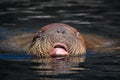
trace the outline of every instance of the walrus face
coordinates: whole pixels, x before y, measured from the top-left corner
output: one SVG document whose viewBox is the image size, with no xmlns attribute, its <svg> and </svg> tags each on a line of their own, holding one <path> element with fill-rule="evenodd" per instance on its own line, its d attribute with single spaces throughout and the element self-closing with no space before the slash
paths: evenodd
<svg viewBox="0 0 120 80">
<path fill-rule="evenodd" d="M 68 25 L 60 23 L 56 23 L 52 24 L 45 26 L 42 28 L 40 30 L 33 39 L 33 41 L 29 50 L 29 54 L 33 54 L 38 56 L 41 57 L 63 57 L 71 55 L 84 54 L 86 51 L 84 41 L 82 37 L 78 31 L 74 28 Z"/>
</svg>

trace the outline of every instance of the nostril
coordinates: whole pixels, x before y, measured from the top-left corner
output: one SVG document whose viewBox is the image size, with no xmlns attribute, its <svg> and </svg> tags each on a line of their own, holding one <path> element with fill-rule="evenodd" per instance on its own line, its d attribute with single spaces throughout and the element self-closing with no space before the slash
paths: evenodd
<svg viewBox="0 0 120 80">
<path fill-rule="evenodd" d="M 64 32 L 66 31 L 62 31 L 62 34 L 66 33 Z"/>
<path fill-rule="evenodd" d="M 58 30 L 55 32 L 63 34 L 65 33 L 65 30 Z"/>
<path fill-rule="evenodd" d="M 60 33 L 59 29 L 58 31 L 57 29 L 57 33 Z"/>
</svg>

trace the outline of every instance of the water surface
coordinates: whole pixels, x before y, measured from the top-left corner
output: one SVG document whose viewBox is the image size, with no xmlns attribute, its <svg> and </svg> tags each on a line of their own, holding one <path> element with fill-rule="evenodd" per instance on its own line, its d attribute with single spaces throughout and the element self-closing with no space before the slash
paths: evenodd
<svg viewBox="0 0 120 80">
<path fill-rule="evenodd" d="M 0 3 L 0 80 L 103 80 L 119 80 L 120 78 L 120 41 L 119 43 L 120 37 L 120 28 L 119 30 L 120 22 L 120 13 L 119 9 L 120 7 L 118 3 L 120 2 L 120 1 L 116 0 L 89 0 L 91 1 L 85 0 L 33 0 L 1 0 Z M 94 34 L 109 38 L 112 40 L 108 43 L 110 47 L 114 46 L 110 44 L 115 43 L 115 47 L 114 51 L 108 52 L 101 52 L 103 53 L 97 52 L 87 51 L 86 58 L 78 56 L 79 57 L 71 57 L 67 60 L 54 60 L 50 58 L 41 59 L 37 59 L 33 56 L 28 55 L 27 52 L 21 50 L 15 43 L 11 38 L 18 35 L 25 36 L 29 34 L 33 34 L 41 28 L 41 27 L 50 23 L 56 23 L 54 22 L 59 22 L 66 23 L 73 26 L 78 29 L 81 33 L 88 34 Z M 115 41 L 119 41 L 117 43 L 113 42 Z"/>
</svg>

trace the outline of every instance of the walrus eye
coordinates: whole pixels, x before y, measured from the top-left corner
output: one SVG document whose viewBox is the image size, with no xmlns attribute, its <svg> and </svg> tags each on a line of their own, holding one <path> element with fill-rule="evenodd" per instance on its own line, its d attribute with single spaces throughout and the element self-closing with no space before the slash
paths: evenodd
<svg viewBox="0 0 120 80">
<path fill-rule="evenodd" d="M 77 38 L 80 38 L 80 33 L 78 31 L 76 34 Z"/>
<path fill-rule="evenodd" d="M 42 31 L 39 31 L 35 37 L 33 38 L 32 42 L 33 42 L 40 39 L 42 35 Z"/>
<path fill-rule="evenodd" d="M 42 31 L 39 31 L 37 34 L 37 38 L 40 38 L 42 34 Z"/>
</svg>

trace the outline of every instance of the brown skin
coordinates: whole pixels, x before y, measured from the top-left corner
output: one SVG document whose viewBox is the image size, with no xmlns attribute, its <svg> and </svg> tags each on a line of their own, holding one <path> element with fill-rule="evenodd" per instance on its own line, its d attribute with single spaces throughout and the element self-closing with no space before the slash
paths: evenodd
<svg viewBox="0 0 120 80">
<path fill-rule="evenodd" d="M 60 23 L 55 23 L 48 25 L 41 28 L 36 34 L 30 33 L 25 34 L 25 33 L 16 34 L 4 40 L 0 41 L 0 53 L 4 54 L 7 53 L 15 53 L 20 52 L 20 53 L 24 51 L 27 52 L 29 52 L 29 54 L 35 55 L 40 58 L 42 57 L 46 57 L 65 56 L 74 56 L 83 55 L 87 52 L 85 51 L 88 50 L 93 53 L 93 52 L 97 53 L 98 52 L 103 53 L 103 52 L 107 53 L 108 52 L 112 52 L 120 49 L 119 44 L 118 46 L 120 40 L 116 40 L 112 39 L 102 36 L 94 34 L 89 33 L 85 34 L 83 34 L 79 33 L 76 29 L 68 25 Z"/>
<path fill-rule="evenodd" d="M 54 24 L 50 24 L 41 28 L 39 32 L 37 32 L 33 39 L 32 43 L 28 52 L 30 53 L 28 54 L 37 55 L 39 57 L 58 57 L 58 56 L 62 57 L 69 56 L 84 55 L 86 53 L 86 49 L 84 40 L 82 36 L 77 29 L 74 28 L 66 24 L 60 23 L 52 23 Z"/>
</svg>

